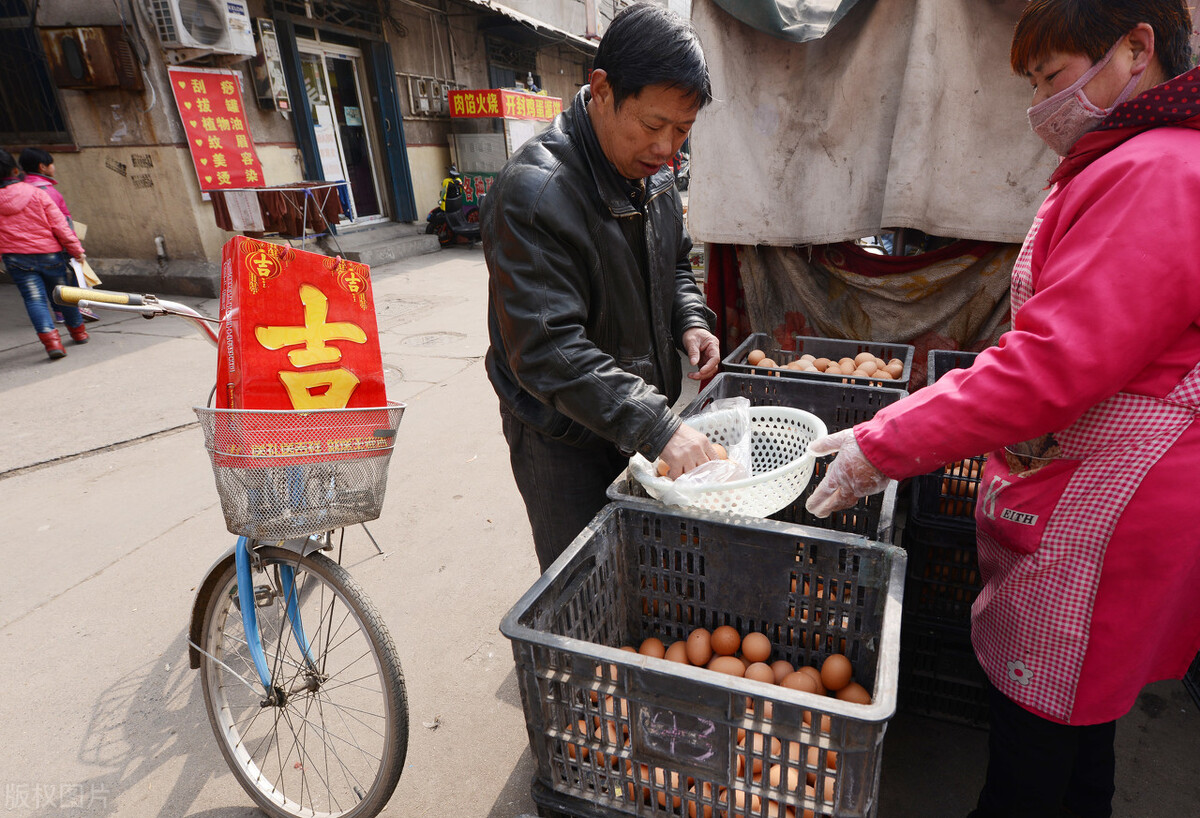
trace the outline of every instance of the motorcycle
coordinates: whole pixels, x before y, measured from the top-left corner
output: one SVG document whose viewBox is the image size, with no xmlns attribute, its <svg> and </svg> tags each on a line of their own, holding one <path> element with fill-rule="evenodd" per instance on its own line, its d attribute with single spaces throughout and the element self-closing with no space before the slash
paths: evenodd
<svg viewBox="0 0 1200 818">
<path fill-rule="evenodd" d="M 439 203 L 427 216 L 426 233 L 437 235 L 440 245 L 444 247 L 461 241 L 473 246 L 481 237 L 479 204 L 482 204 L 482 195 L 477 195 L 477 204 L 467 205 L 464 201 L 464 184 L 462 176 L 454 164 L 448 167 L 448 176 L 443 180 Z"/>
</svg>

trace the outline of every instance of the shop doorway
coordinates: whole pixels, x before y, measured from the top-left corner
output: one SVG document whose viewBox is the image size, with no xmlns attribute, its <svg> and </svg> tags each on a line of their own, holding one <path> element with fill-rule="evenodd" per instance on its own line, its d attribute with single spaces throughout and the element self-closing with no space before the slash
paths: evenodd
<svg viewBox="0 0 1200 818">
<path fill-rule="evenodd" d="M 355 222 L 380 221 L 384 219 L 375 160 L 376 151 L 373 135 L 369 98 L 364 92 L 363 56 L 357 48 L 299 39 L 297 43 L 302 74 L 322 171 L 325 181 L 348 181 L 350 205 Z"/>
</svg>

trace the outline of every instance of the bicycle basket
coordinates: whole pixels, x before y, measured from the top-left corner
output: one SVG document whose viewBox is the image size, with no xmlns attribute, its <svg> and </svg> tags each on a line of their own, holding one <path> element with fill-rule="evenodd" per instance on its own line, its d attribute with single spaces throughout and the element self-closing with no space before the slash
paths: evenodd
<svg viewBox="0 0 1200 818">
<path fill-rule="evenodd" d="M 231 533 L 261 540 L 277 540 L 300 537 L 379 518 L 386 488 L 387 470 L 405 404 L 391 402 L 387 407 L 304 411 L 194 408 L 204 434 L 227 527 Z"/>
<path fill-rule="evenodd" d="M 808 443 L 826 434 L 826 426 L 822 420 L 810 412 L 789 407 L 771 406 L 752 406 L 749 410 L 750 428 L 752 444 L 750 477 L 691 490 L 690 505 L 703 510 L 761 517 L 777 512 L 795 500 L 809 484 L 815 465 L 815 458 L 807 452 Z M 650 462 L 639 454 L 631 458 L 629 471 L 653 498 L 660 499 L 668 493 L 672 483 L 668 478 L 659 476 Z M 743 432 L 729 429 L 701 414 L 684 418 L 685 422 L 718 443 L 728 444 Z"/>
</svg>

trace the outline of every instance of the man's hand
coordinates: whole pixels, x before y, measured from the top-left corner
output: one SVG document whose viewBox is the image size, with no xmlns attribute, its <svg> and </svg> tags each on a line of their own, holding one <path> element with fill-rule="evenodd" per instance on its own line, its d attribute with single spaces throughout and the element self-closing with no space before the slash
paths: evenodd
<svg viewBox="0 0 1200 818">
<path fill-rule="evenodd" d="M 698 372 L 688 372 L 688 377 L 694 380 L 704 380 L 712 377 L 716 374 L 720 361 L 719 341 L 712 333 L 701 327 L 691 327 L 683 333 L 683 346 L 691 364 L 698 367 Z"/>
<path fill-rule="evenodd" d="M 685 423 L 681 425 L 660 453 L 660 457 L 670 468 L 668 475 L 672 480 L 704 463 L 716 458 L 716 451 L 705 435 Z"/>
</svg>

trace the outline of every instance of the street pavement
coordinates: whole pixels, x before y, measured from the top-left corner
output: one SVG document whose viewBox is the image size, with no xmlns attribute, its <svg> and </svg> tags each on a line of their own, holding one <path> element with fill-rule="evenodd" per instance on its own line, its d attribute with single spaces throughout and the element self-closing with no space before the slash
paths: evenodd
<svg viewBox="0 0 1200 818">
<path fill-rule="evenodd" d="M 47 360 L 11 284 L 0 286 L 0 498 L 8 528 L 0 593 L 0 767 L 5 815 L 243 818 L 259 814 L 227 769 L 207 724 L 198 677 L 187 665 L 186 632 L 195 586 L 230 543 L 191 406 L 205 404 L 215 371 L 214 351 L 185 321 L 104 315 L 85 347 L 67 343 L 67 359 Z M 498 632 L 499 619 L 536 579 L 537 565 L 520 497 L 513 486 L 494 396 L 484 374 L 486 275 L 479 248 L 458 247 L 376 268 L 373 277 L 389 397 L 406 403 L 382 518 L 369 527 L 387 553 L 379 557 L 365 537 L 348 538 L 346 565 L 379 609 L 396 642 L 408 685 L 411 719 L 408 764 L 384 816 L 509 818 L 537 811 L 528 791 L 533 768 L 509 642 Z M 1120 725 L 1117 816 L 1167 818 L 1196 814 L 1200 798 L 1200 715 L 1177 680 L 1152 685 Z M 987 756 L 984 732 L 900 713 L 890 723 L 884 751 L 881 818 L 960 818 L 971 808 Z M 215 300 L 181 299 L 212 315 Z"/>
</svg>

